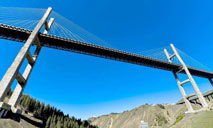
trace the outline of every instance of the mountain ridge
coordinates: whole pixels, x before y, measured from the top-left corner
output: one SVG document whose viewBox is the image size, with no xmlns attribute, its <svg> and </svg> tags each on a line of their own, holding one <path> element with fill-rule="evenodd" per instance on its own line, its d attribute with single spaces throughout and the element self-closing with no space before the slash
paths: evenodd
<svg viewBox="0 0 213 128">
<path fill-rule="evenodd" d="M 93 117 L 88 119 L 91 123 L 92 125 L 96 125 L 100 128 L 139 128 L 140 126 L 140 122 L 143 121 L 148 122 L 149 126 L 152 127 L 160 127 L 164 128 L 170 127 L 175 128 L 184 127 L 184 124 L 187 124 L 186 128 L 191 127 L 193 127 L 193 125 L 189 123 L 199 117 L 205 117 L 209 119 L 208 123 L 205 124 L 209 124 L 213 126 L 212 121 L 213 123 L 213 111 L 211 110 L 206 112 L 202 112 L 191 114 L 186 114 L 184 113 L 188 110 L 187 109 L 184 103 L 180 100 L 175 104 L 161 104 L 151 105 L 145 104 L 147 105 L 142 105 L 134 109 L 120 113 L 112 113 L 110 114 L 97 117 Z M 213 90 L 212 90 L 205 93 L 204 92 L 204 96 L 208 103 L 211 108 L 213 108 L 212 106 L 213 102 Z M 192 102 L 192 105 L 195 110 L 201 108 L 200 104 L 198 103 L 200 102 L 196 103 L 193 101 L 197 98 L 195 97 L 191 97 L 190 101 Z M 204 127 L 208 128 L 208 126 Z M 208 114 L 211 113 L 211 115 Z"/>
</svg>

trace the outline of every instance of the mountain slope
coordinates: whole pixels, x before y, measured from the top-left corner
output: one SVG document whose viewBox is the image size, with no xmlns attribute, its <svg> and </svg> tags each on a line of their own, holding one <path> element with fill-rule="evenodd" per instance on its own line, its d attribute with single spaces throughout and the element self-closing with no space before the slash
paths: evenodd
<svg viewBox="0 0 213 128">
<path fill-rule="evenodd" d="M 37 127 L 34 125 L 22 119 L 19 121 L 20 122 L 10 119 L 0 119 L 0 125 L 1 127 L 0 128 L 40 128 L 38 127 Z"/>
<path fill-rule="evenodd" d="M 201 122 L 198 124 L 202 124 L 207 126 L 203 128 L 211 128 L 211 127 L 207 125 L 212 125 L 211 122 L 213 122 L 213 111 L 194 113 L 196 114 L 185 114 L 186 109 L 185 104 L 184 104 L 180 101 L 179 100 L 179 104 L 169 105 L 143 105 L 137 108 L 127 111 L 120 113 L 112 113 L 108 115 L 102 115 L 104 116 L 90 118 L 91 124 L 96 125 L 101 128 L 139 128 L 141 119 L 142 121 L 148 122 L 149 126 L 158 127 L 156 126 L 162 127 L 166 127 L 179 128 L 187 126 L 186 127 L 186 128 L 190 127 L 195 128 L 193 127 L 200 126 L 195 122 Z M 213 102 L 213 91 L 210 91 L 204 94 L 210 106 Z M 199 103 L 197 104 L 192 104 L 193 108 L 195 109 L 199 109 L 200 107 Z M 192 99 L 196 99 L 196 97 L 192 97 Z M 203 127 L 198 127 L 201 128 Z"/>
<path fill-rule="evenodd" d="M 160 105 L 150 106 L 152 105 L 144 105 L 132 110 L 117 114 L 111 114 L 95 118 L 91 118 L 89 119 L 92 123 L 93 124 L 98 126 L 101 128 L 109 128 L 109 126 L 113 120 L 112 127 L 113 128 L 138 128 L 140 125 L 140 121 L 142 120 L 149 123 L 150 126 L 155 126 L 159 125 L 163 126 L 166 124 L 171 123 L 175 121 L 176 117 L 179 113 L 183 113 L 186 109 L 184 105 L 178 105 L 176 106 L 172 105 L 168 105 L 163 108 L 164 107 L 160 107 Z"/>
</svg>

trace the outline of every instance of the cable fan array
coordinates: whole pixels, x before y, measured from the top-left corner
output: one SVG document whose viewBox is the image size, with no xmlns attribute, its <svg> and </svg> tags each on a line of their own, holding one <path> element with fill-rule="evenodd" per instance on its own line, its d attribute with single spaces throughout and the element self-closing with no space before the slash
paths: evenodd
<svg viewBox="0 0 213 128">
<path fill-rule="evenodd" d="M 136 53 L 137 54 L 143 55 L 148 57 L 164 61 L 167 61 L 168 63 L 168 59 L 165 54 L 164 49 L 166 49 L 171 57 L 174 53 L 171 47 L 169 46 L 165 46 L 163 47 L 153 49 L 140 52 Z M 209 68 L 201 63 L 184 52 L 177 48 L 176 49 L 178 53 L 181 57 L 184 62 L 187 66 L 196 68 L 204 70 L 211 71 L 210 68 Z M 177 58 L 176 56 L 172 58 L 171 61 L 176 64 L 180 64 L 180 62 Z"/>
</svg>

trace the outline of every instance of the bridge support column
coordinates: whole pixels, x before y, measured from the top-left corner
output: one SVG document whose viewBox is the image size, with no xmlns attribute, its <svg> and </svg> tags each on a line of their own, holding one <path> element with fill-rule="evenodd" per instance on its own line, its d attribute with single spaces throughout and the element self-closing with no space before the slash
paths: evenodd
<svg viewBox="0 0 213 128">
<path fill-rule="evenodd" d="M 1 109 L 3 110 L 0 110 L 0 118 L 2 118 L 4 113 L 5 109 Z"/>
<path fill-rule="evenodd" d="M 174 71 L 173 73 L 174 75 L 178 85 L 180 91 L 183 97 L 183 99 L 187 107 L 188 111 L 186 112 L 190 113 L 193 113 L 194 111 L 190 102 L 188 99 L 188 98 L 183 87 L 182 86 L 180 81 L 176 73 Z"/>
<path fill-rule="evenodd" d="M 174 53 L 173 55 L 169 56 L 169 54 L 165 48 L 164 51 L 168 59 L 168 61 L 172 63 L 171 59 L 176 56 L 180 62 L 182 66 L 180 70 L 179 68 L 179 71 L 174 71 L 173 73 L 178 84 L 178 86 L 182 94 L 183 98 L 188 110 L 188 112 L 194 112 L 194 111 L 191 105 L 189 100 L 187 99 L 193 96 L 197 95 L 197 96 L 201 103 L 203 108 L 202 109 L 202 110 L 206 110 L 208 109 L 208 105 L 206 101 L 203 96 L 198 87 L 187 67 L 181 58 L 173 44 L 171 44 L 171 47 Z M 186 96 L 186 94 L 184 90 L 183 85 L 184 84 L 188 83 L 189 81 L 192 85 L 195 91 L 195 94 L 191 94 L 193 95 Z M 177 74 L 184 71 L 185 72 L 189 79 L 186 80 L 182 82 L 180 82 L 178 77 Z"/>
<path fill-rule="evenodd" d="M 212 78 L 209 78 L 210 83 L 213 87 L 213 82 Z"/>
<path fill-rule="evenodd" d="M 45 24 L 45 30 L 44 34 L 47 34 L 54 20 L 52 17 L 49 22 L 50 23 L 47 23 L 47 19 L 49 16 L 52 10 L 52 8 L 48 8 L 44 15 L 35 28 L 32 32 L 24 45 L 18 54 L 11 66 L 6 73 L 3 78 L 0 84 L 0 104 L 5 104 L 4 101 L 4 99 L 10 88 L 14 80 L 17 79 L 18 83 L 7 105 L 9 106 L 8 109 L 17 110 L 16 108 L 21 96 L 24 89 L 27 83 L 28 79 L 30 75 L 34 65 L 36 61 L 41 49 L 41 45 L 39 41 L 38 34 L 38 33 L 44 24 Z M 25 58 L 27 58 L 28 62 L 28 64 L 23 74 L 23 75 L 19 73 L 19 70 Z M 37 47 L 32 57 L 31 54 L 29 50 L 34 41 L 37 46 Z M 0 108 L 2 108 L 1 105 Z M 13 111 L 16 112 L 18 111 Z"/>
<path fill-rule="evenodd" d="M 3 115 L 4 118 L 7 114 L 8 112 L 6 109 Z"/>
<path fill-rule="evenodd" d="M 11 104 L 11 110 L 15 113 L 20 113 L 20 112 L 17 108 L 17 106 L 20 100 L 22 94 L 27 83 L 23 84 L 25 85 L 22 85 L 18 83 L 8 103 L 10 106 Z M 36 61 L 37 61 L 38 57 L 42 47 L 41 46 L 38 38 L 37 37 L 36 42 L 37 47 L 36 49 L 32 57 L 32 58 L 34 62 L 35 63 L 31 64 L 29 63 L 26 68 L 23 74 L 23 78 L 24 77 L 26 81 L 26 83 L 28 79 L 32 71 Z M 47 34 L 49 30 L 50 29 L 52 24 L 53 24 L 54 20 L 55 19 L 51 18 L 48 24 L 48 25 L 45 26 L 45 29 L 44 34 Z"/>
</svg>

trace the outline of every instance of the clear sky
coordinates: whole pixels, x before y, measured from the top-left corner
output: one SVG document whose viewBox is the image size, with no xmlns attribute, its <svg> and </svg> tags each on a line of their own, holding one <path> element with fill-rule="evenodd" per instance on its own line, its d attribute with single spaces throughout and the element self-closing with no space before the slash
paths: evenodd
<svg viewBox="0 0 213 128">
<path fill-rule="evenodd" d="M 177 47 L 186 53 L 212 69 L 213 69 L 212 53 L 213 45 L 213 10 L 211 1 L 183 0 L 133 0 L 129 1 L 119 0 L 42 0 L 0 0 L 0 6 L 36 8 L 46 8 L 50 5 L 57 12 L 114 46 L 116 48 L 123 50 L 140 52 L 146 50 L 166 46 L 172 43 Z M 181 99 L 181 95 L 179 91 L 175 80 L 171 72 L 105 59 L 63 51 L 46 48 L 43 48 L 41 53 L 29 80 L 24 93 L 29 94 L 33 97 L 57 107 L 65 112 L 82 119 L 86 119 L 92 116 L 97 116 L 114 112 L 120 112 L 134 108 L 146 103 L 152 104 L 161 103 L 174 103 Z M 19 51 L 23 44 L 4 40 L 0 40 L 0 78 L 2 78 Z M 202 92 L 212 89 L 208 80 L 194 77 Z M 190 85 L 186 85 L 186 89 L 189 94 L 193 91 Z"/>
</svg>

